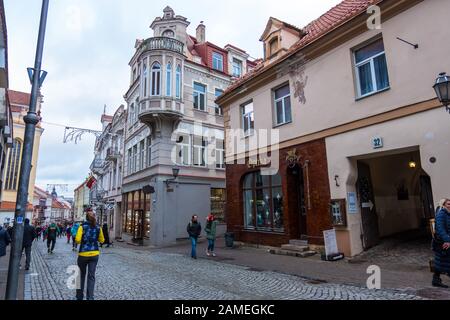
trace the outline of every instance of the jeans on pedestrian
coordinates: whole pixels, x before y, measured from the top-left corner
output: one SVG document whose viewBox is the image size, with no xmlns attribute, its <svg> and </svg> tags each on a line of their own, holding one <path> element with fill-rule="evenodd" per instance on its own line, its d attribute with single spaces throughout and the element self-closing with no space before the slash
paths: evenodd
<svg viewBox="0 0 450 320">
<path fill-rule="evenodd" d="M 72 237 L 72 243 L 73 249 L 76 249 L 77 247 L 77 245 L 75 241 L 75 237 Z"/>
<path fill-rule="evenodd" d="M 25 268 L 28 269 L 30 268 L 31 260 L 31 250 L 32 246 L 30 245 L 28 246 L 24 246 L 22 250 L 22 253 L 24 249 L 25 250 L 26 260 Z"/>
<path fill-rule="evenodd" d="M 213 252 L 214 252 L 214 250 L 215 240 L 213 239 L 208 239 L 208 251 Z"/>
<path fill-rule="evenodd" d="M 47 238 L 47 248 L 51 250 L 52 251 L 54 250 L 56 242 L 56 239 L 51 239 Z"/>
<path fill-rule="evenodd" d="M 190 237 L 191 241 L 191 257 L 197 257 L 196 250 L 197 242 L 197 238 L 195 237 Z"/>
<path fill-rule="evenodd" d="M 86 300 L 94 300 L 95 275 L 99 256 L 89 257 L 85 257 L 79 256 L 77 262 L 78 266 L 80 270 L 80 289 L 76 289 L 76 296 L 77 300 L 83 300 L 86 277 L 87 272 L 87 281 Z"/>
</svg>

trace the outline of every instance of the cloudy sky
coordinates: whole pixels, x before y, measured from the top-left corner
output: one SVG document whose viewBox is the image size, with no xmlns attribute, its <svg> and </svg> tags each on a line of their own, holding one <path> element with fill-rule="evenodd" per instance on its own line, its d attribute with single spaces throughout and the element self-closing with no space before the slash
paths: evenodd
<svg viewBox="0 0 450 320">
<path fill-rule="evenodd" d="M 123 96 L 129 86 L 129 70 L 128 63 L 134 52 L 135 40 L 153 36 L 149 27 L 155 17 L 162 16 L 163 7 L 170 5 L 177 14 L 187 17 L 191 24 L 188 30 L 190 34 L 195 35 L 195 29 L 201 20 L 205 22 L 207 40 L 221 46 L 230 43 L 246 50 L 254 58 L 262 57 L 262 45 L 258 40 L 264 29 L 268 18 L 272 16 L 301 27 L 318 17 L 340 1 L 336 0 L 231 0 L 220 2 L 206 0 L 172 1 L 148 0 L 50 0 L 50 5 L 43 62 L 43 69 L 49 73 L 42 89 L 44 100 L 42 112 L 45 131 L 42 137 L 40 148 L 36 184 L 46 190 L 48 184 L 68 184 L 68 191 L 60 190 L 60 192 L 73 197 L 73 190 L 88 174 L 93 155 L 94 137 L 86 134 L 78 144 L 63 144 L 64 127 L 56 124 L 101 130 L 100 117 L 106 104 L 108 114 L 112 114 L 120 104 L 124 104 Z M 8 31 L 10 88 L 18 91 L 31 92 L 25 68 L 33 66 L 41 5 L 41 0 L 5 0 L 7 27 Z"/>
</svg>

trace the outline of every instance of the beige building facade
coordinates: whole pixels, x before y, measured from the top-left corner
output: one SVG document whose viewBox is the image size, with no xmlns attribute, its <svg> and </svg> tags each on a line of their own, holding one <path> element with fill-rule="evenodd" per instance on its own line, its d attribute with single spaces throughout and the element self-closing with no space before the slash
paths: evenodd
<svg viewBox="0 0 450 320">
<path fill-rule="evenodd" d="M 443 71 L 450 71 L 449 44 L 441 40 L 449 37 L 449 31 L 443 24 L 450 9 L 450 2 L 444 0 L 422 1 L 354 1 L 354 11 L 345 13 L 346 7 L 340 5 L 306 27 L 293 46 L 279 44 L 280 54 L 265 53 L 266 59 L 251 76 L 236 83 L 217 101 L 225 110 L 225 128 L 230 129 L 243 128 L 243 110 L 251 101 L 253 109 L 253 130 L 266 129 L 279 130 L 280 144 L 271 146 L 272 151 L 280 150 L 280 162 L 286 161 L 284 150 L 300 152 L 303 175 L 318 169 L 327 173 L 327 190 L 314 190 L 303 181 L 304 198 L 314 197 L 315 192 L 324 196 L 319 200 L 327 203 L 328 209 L 320 209 L 313 214 L 329 220 L 336 231 L 339 249 L 350 257 L 379 243 L 383 238 L 407 231 L 426 229 L 429 219 L 434 216 L 434 207 L 438 200 L 449 195 L 450 173 L 446 166 L 450 158 L 449 143 L 450 129 L 448 125 L 450 118 L 438 101 L 432 87 L 438 74 Z M 322 140 L 325 145 L 321 160 L 310 161 L 314 155 L 302 152 L 304 145 Z M 373 20 L 367 10 L 370 4 L 378 5 L 381 11 L 382 24 L 370 30 L 367 23 Z M 228 170 L 233 168 L 233 158 L 245 157 L 245 153 L 232 152 L 233 136 L 226 140 Z M 284 100 L 277 96 L 281 87 L 285 87 Z M 283 188 L 289 179 L 281 171 Z M 275 34 L 280 25 L 272 24 L 274 29 L 266 33 Z M 285 199 L 284 207 L 287 211 L 291 207 L 289 199 Z M 308 227 L 314 217 L 307 213 Z M 265 42 L 266 51 L 274 47 Z M 263 41 L 270 41 L 269 37 L 262 37 Z M 290 228 L 285 220 L 285 230 Z M 325 229 L 329 222 L 322 224 Z M 286 187 L 288 193 L 293 190 Z"/>
</svg>

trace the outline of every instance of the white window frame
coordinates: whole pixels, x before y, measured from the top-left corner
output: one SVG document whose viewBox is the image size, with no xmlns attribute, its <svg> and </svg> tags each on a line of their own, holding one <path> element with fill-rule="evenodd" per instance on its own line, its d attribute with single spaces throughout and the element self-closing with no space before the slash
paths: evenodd
<svg viewBox="0 0 450 320">
<path fill-rule="evenodd" d="M 236 77 L 241 77 L 243 73 L 243 64 L 242 60 L 238 59 L 233 57 L 232 66 L 233 64 L 233 76 Z M 235 73 L 235 69 L 237 69 L 237 65 L 234 63 L 238 62 L 240 64 L 239 67 L 239 74 L 237 74 Z"/>
<path fill-rule="evenodd" d="M 145 141 L 144 139 L 139 142 L 139 151 L 140 155 L 139 160 L 139 170 L 143 170 L 145 167 L 145 155 L 146 149 L 145 145 Z"/>
<path fill-rule="evenodd" d="M 213 69 L 218 70 L 222 72 L 224 71 L 224 55 L 220 53 L 213 51 L 212 58 Z M 219 66 L 221 68 L 219 68 L 215 66 Z"/>
<path fill-rule="evenodd" d="M 254 118 L 254 108 L 253 101 L 250 101 L 240 106 L 241 119 L 242 123 L 242 127 L 244 130 L 244 137 L 248 137 L 253 135 L 254 133 L 254 120 L 253 123 L 253 127 L 252 129 L 250 125 L 251 123 L 251 114 L 253 114 L 253 120 Z M 253 107 L 251 112 L 244 113 L 243 111 L 245 111 L 245 107 L 250 104 L 252 104 L 252 108 Z M 247 119 L 249 129 L 246 133 L 245 129 L 245 125 L 246 119 Z"/>
<path fill-rule="evenodd" d="M 376 76 L 374 60 L 379 57 L 383 55 L 386 57 L 385 50 L 358 63 L 356 61 L 356 52 L 368 46 L 377 41 L 382 41 L 382 39 L 378 39 L 370 43 L 357 49 L 353 50 L 353 56 L 355 68 L 356 81 L 357 89 L 357 95 L 358 99 L 366 97 L 386 90 L 390 88 L 390 81 L 386 88 L 380 89 L 378 87 Z M 373 91 L 363 95 L 361 91 L 360 76 L 359 67 L 360 67 L 370 62 L 371 78 L 373 87 Z M 385 71 L 388 73 L 388 70 Z M 387 65 L 387 59 L 386 62 Z M 384 47 L 384 42 L 383 45 Z"/>
<path fill-rule="evenodd" d="M 152 148 L 151 137 L 147 137 L 146 140 L 146 149 L 147 159 L 146 163 L 147 167 L 150 167 L 152 165 L 151 156 Z"/>
<path fill-rule="evenodd" d="M 137 172 L 137 168 L 138 160 L 137 161 L 138 155 L 138 146 L 137 144 L 133 146 L 133 150 L 132 155 L 133 155 L 132 162 L 133 173 Z"/>
<path fill-rule="evenodd" d="M 177 165 L 184 166 L 190 166 L 192 162 L 191 145 L 191 135 L 186 133 L 182 133 L 183 137 L 188 139 L 188 140 L 187 144 L 184 140 L 181 142 L 176 144 L 180 149 L 181 153 L 181 157 L 179 156 L 178 151 L 177 149 L 177 152 L 176 157 L 182 161 Z M 186 153 L 188 159 L 187 163 L 184 163 L 184 156 Z"/>
<path fill-rule="evenodd" d="M 275 121 L 275 125 L 278 126 L 293 122 L 292 121 L 292 101 L 291 104 L 291 119 L 290 121 L 286 121 L 286 113 L 285 98 L 289 98 L 290 101 L 291 94 L 290 91 L 290 86 L 288 83 L 283 85 L 276 87 L 278 88 L 273 89 L 274 109 Z M 276 99 L 276 94 L 275 96 L 276 91 L 284 87 L 289 86 L 289 94 L 286 95 L 280 98 Z M 281 101 L 282 103 L 282 112 L 283 120 L 281 123 L 278 118 L 277 107 L 277 103 Z"/>
<path fill-rule="evenodd" d="M 207 149 L 208 145 L 206 137 L 202 136 L 192 136 L 191 140 L 192 142 L 192 166 L 197 167 L 207 167 L 208 163 L 207 158 Z M 195 137 L 201 138 L 202 140 L 202 145 L 201 145 L 195 145 Z M 194 155 L 196 152 L 199 160 L 200 158 L 200 164 L 195 164 L 194 161 L 195 158 Z M 205 145 L 203 145 L 204 141 Z M 201 163 L 204 162 L 203 164 Z"/>
<path fill-rule="evenodd" d="M 171 62 L 168 62 L 166 66 L 166 96 L 170 97 L 171 95 L 172 97 L 172 66 Z"/>
<path fill-rule="evenodd" d="M 176 91 L 176 97 L 177 99 L 181 99 L 182 89 L 182 69 L 180 64 L 178 64 L 175 71 L 176 77 L 175 89 Z"/>
<path fill-rule="evenodd" d="M 143 84 L 143 96 L 146 97 L 147 97 L 148 91 L 148 67 L 147 58 L 145 58 L 143 64 Z"/>
<path fill-rule="evenodd" d="M 133 151 L 132 148 L 129 148 L 128 151 L 128 175 L 129 175 L 133 173 L 132 166 Z"/>
<path fill-rule="evenodd" d="M 223 111 L 220 107 L 219 105 L 215 104 L 215 114 L 221 116 L 223 115 Z M 214 92 L 215 98 L 220 97 L 217 95 L 217 91 L 221 91 L 223 95 L 224 91 L 224 90 L 220 88 L 216 87 L 215 89 L 214 87 Z M 218 109 L 219 111 L 219 112 L 217 111 Z"/>
<path fill-rule="evenodd" d="M 225 141 L 222 139 L 217 139 L 216 137 L 215 150 L 215 155 L 216 155 L 215 159 L 216 165 L 216 169 L 225 169 Z M 217 145 L 217 140 L 222 140 L 223 142 L 223 148 L 218 148 Z M 218 155 L 220 160 L 218 164 L 217 159 Z"/>
<path fill-rule="evenodd" d="M 207 89 L 207 85 L 199 82 L 197 81 L 193 81 L 193 108 L 196 110 L 207 112 L 207 95 L 208 91 Z M 195 83 L 204 87 L 204 92 L 197 91 L 195 88 Z M 198 109 L 195 105 L 195 96 L 196 92 L 199 96 L 199 98 Z M 201 109 L 201 105 L 200 100 L 201 95 L 203 95 L 204 103 L 204 109 Z"/>
<path fill-rule="evenodd" d="M 151 71 L 151 76 L 150 95 L 153 96 L 160 96 L 161 94 L 162 80 L 161 74 L 162 76 L 162 65 L 157 61 L 152 64 Z M 159 69 L 155 69 L 156 66 L 159 66 Z M 154 84 L 155 79 L 156 80 L 156 84 Z M 159 87 L 158 84 L 158 82 L 159 83 Z"/>
</svg>

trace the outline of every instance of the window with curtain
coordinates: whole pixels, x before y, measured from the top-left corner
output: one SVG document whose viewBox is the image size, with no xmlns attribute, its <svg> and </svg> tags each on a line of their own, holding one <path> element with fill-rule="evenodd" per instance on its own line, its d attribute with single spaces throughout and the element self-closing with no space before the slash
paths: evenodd
<svg viewBox="0 0 450 320">
<path fill-rule="evenodd" d="M 357 79 L 357 88 L 359 97 L 363 97 L 389 88 L 389 79 L 385 51 L 383 41 L 384 40 L 380 39 L 354 52 L 355 64 L 355 72 Z"/>
<path fill-rule="evenodd" d="M 223 114 L 222 109 L 219 105 L 215 104 L 215 114 L 217 115 L 221 115 Z M 220 97 L 223 93 L 224 91 L 220 89 L 216 88 L 215 91 L 215 96 L 216 98 Z"/>
<path fill-rule="evenodd" d="M 275 125 L 279 125 L 291 122 L 292 121 L 291 110 L 290 89 L 289 84 L 287 84 L 275 90 L 274 91 L 274 99 L 275 99 L 274 103 L 275 113 L 274 111 L 275 117 Z"/>
<path fill-rule="evenodd" d="M 170 97 L 172 94 L 171 86 L 172 84 L 172 66 L 170 62 L 167 64 L 166 71 L 166 96 Z"/>
<path fill-rule="evenodd" d="M 188 166 L 191 164 L 191 149 L 190 151 L 191 146 L 190 135 L 186 133 L 182 133 L 178 135 L 178 141 L 176 147 L 177 164 L 179 165 Z"/>
<path fill-rule="evenodd" d="M 18 180 L 19 180 L 20 164 L 22 149 L 22 142 L 18 139 L 14 139 L 13 143 L 13 147 L 9 151 L 8 160 L 7 164 L 5 190 L 17 190 Z"/>
<path fill-rule="evenodd" d="M 157 62 L 152 65 L 151 88 L 151 95 L 153 96 L 157 96 L 161 95 L 161 65 Z"/>
<path fill-rule="evenodd" d="M 242 121 L 243 125 L 244 132 L 244 136 L 249 136 L 253 134 L 254 130 L 254 117 L 253 102 L 250 102 L 246 104 L 241 106 Z"/>
<path fill-rule="evenodd" d="M 182 80 L 181 73 L 181 67 L 179 64 L 176 69 L 176 98 L 180 99 L 181 97 L 181 78 Z"/>
<path fill-rule="evenodd" d="M 207 146 L 206 137 L 193 135 L 193 165 L 196 166 L 205 167 L 206 165 L 205 154 L 206 156 L 206 148 Z"/>
<path fill-rule="evenodd" d="M 244 219 L 246 228 L 257 229 L 262 229 L 266 231 L 284 232 L 283 199 L 284 199 L 282 190 L 281 177 L 279 174 L 271 176 L 261 175 L 260 171 L 246 174 L 243 180 Z"/>
<path fill-rule="evenodd" d="M 195 82 L 194 83 L 194 89 L 193 94 L 194 104 L 194 108 L 198 110 L 205 111 L 206 111 L 206 86 L 202 84 Z"/>
</svg>

